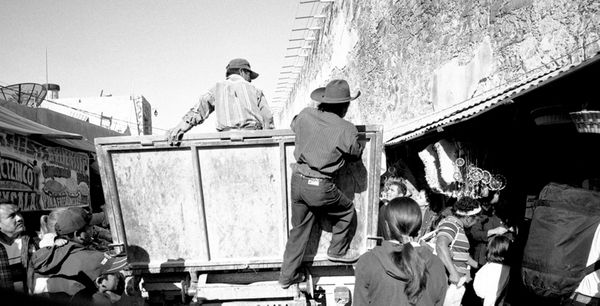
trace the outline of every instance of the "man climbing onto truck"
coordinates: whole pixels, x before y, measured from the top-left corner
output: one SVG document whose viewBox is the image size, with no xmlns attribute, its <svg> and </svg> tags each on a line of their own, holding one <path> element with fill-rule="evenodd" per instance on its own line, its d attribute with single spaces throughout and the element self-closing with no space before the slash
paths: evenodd
<svg viewBox="0 0 600 306">
<path fill-rule="evenodd" d="M 360 96 L 360 90 L 355 96 L 351 96 L 348 81 L 337 79 L 328 83 L 326 87 L 318 88 L 311 93 L 311 98 L 320 103 L 317 108 L 308 107 L 302 110 L 292 121 L 291 128 L 296 137 L 294 156 L 297 162 L 292 165 L 291 191 L 292 209 L 292 226 L 284 254 L 279 283 L 284 289 L 303 280 L 305 276 L 299 271 L 316 216 L 327 216 L 332 222 L 332 239 L 326 255 L 330 261 L 350 263 L 356 261 L 360 254 L 349 248 L 352 239 L 353 220 L 356 214 L 353 202 L 335 185 L 333 179 L 337 171 L 348 161 L 355 161 L 361 158 L 364 146 L 359 141 L 357 128 L 350 122 L 343 119 L 347 112 L 350 102 Z"/>
<path fill-rule="evenodd" d="M 178 125 L 168 131 L 167 138 L 170 145 L 178 145 L 185 133 L 195 126 L 204 122 L 212 112 L 216 110 L 217 120 L 216 131 L 226 131 L 232 129 L 246 129 L 250 130 L 269 129 L 274 128 L 273 116 L 262 91 L 251 84 L 252 80 L 257 78 L 259 74 L 251 70 L 249 62 L 245 59 L 237 58 L 230 61 L 226 68 L 226 80 L 218 82 L 200 98 L 197 104 L 187 112 Z"/>
</svg>

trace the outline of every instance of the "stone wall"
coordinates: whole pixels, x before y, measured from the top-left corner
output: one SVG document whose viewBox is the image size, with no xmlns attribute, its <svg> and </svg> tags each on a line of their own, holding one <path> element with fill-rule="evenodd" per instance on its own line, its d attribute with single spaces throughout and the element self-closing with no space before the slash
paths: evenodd
<svg viewBox="0 0 600 306">
<path fill-rule="evenodd" d="M 310 55 L 306 59 L 299 78 L 280 116 L 279 127 L 287 128 L 292 117 L 307 105 L 314 105 L 309 96 L 311 91 L 335 78 L 346 78 L 353 88 L 360 88 L 362 95 L 351 107 L 347 118 L 356 124 L 384 124 L 384 131 L 419 117 L 439 110 L 526 77 L 535 72 L 592 56 L 600 50 L 600 2 L 592 0 L 403 0 L 338 0 L 324 7 L 323 12 L 326 16 L 322 30 L 318 31 Z"/>
</svg>

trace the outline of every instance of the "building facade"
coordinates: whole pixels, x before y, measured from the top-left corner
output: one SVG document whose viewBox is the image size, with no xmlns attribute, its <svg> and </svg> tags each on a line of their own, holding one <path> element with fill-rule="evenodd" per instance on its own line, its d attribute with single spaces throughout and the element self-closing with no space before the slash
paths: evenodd
<svg viewBox="0 0 600 306">
<path fill-rule="evenodd" d="M 592 57 L 600 50 L 600 2 L 591 0 L 576 0 L 438 1 L 413 0 L 409 1 L 347 0 L 336 1 L 323 7 L 321 29 L 313 34 L 315 38 L 303 62 L 300 74 L 281 112 L 279 126 L 288 126 L 291 119 L 304 107 L 314 103 L 309 97 L 312 90 L 335 78 L 346 78 L 353 88 L 360 88 L 362 96 L 349 111 L 348 118 L 357 124 L 383 124 L 387 140 L 393 136 L 396 128 L 413 120 L 477 97 L 540 73 Z"/>
<path fill-rule="evenodd" d="M 151 105 L 143 95 L 136 96 L 132 95 L 130 96 L 110 96 L 67 98 L 47 99 L 41 103 L 40 107 L 49 109 L 117 132 L 126 135 L 152 135 L 152 120 Z"/>
</svg>

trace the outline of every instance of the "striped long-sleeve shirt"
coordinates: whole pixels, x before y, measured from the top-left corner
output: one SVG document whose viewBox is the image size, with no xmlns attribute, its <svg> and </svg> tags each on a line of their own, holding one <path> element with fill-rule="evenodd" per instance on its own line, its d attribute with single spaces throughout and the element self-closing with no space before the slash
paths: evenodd
<svg viewBox="0 0 600 306">
<path fill-rule="evenodd" d="M 255 87 L 240 76 L 236 74 L 231 74 L 226 80 L 219 82 L 203 95 L 200 98 L 197 104 L 184 116 L 183 120 L 194 126 L 200 124 L 206 120 L 211 113 L 216 110 L 217 120 L 217 130 L 222 131 L 230 129 L 269 129 L 273 128 L 273 116 L 262 91 Z"/>
<path fill-rule="evenodd" d="M 357 129 L 354 125 L 335 114 L 308 107 L 302 110 L 292 121 L 291 128 L 295 133 L 295 147 L 294 156 L 297 162 L 296 169 L 299 173 L 307 176 L 321 178 L 331 178 L 345 163 L 346 159 L 355 160 L 361 157 L 364 145 L 358 141 L 358 133 Z"/>
<path fill-rule="evenodd" d="M 470 245 L 467 236 L 466 236 L 462 222 L 452 215 L 439 222 L 437 236 L 446 236 L 451 241 L 452 241 L 450 249 L 453 263 L 457 271 L 462 274 L 466 274 L 469 273 L 468 263 Z"/>
</svg>

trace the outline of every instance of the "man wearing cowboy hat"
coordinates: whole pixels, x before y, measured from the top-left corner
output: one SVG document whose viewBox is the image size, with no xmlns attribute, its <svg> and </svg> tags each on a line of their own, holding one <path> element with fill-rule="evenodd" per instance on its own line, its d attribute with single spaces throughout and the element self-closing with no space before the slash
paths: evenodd
<svg viewBox="0 0 600 306">
<path fill-rule="evenodd" d="M 332 222 L 332 238 L 327 254 L 329 260 L 348 263 L 356 261 L 359 255 L 349 248 L 352 237 L 352 224 L 355 213 L 353 201 L 345 196 L 333 182 L 333 178 L 338 170 L 348 161 L 360 160 L 364 146 L 359 142 L 357 128 L 351 123 L 343 119 L 348 109 L 350 102 L 360 96 L 360 91 L 355 96 L 351 96 L 348 83 L 344 80 L 332 80 L 326 87 L 318 88 L 311 93 L 311 98 L 320 103 L 317 108 L 305 108 L 292 120 L 291 127 L 295 134 L 295 147 L 294 156 L 297 163 L 292 165 L 293 171 L 291 182 L 292 226 L 285 250 L 279 282 L 284 289 L 303 280 L 303 275 L 299 271 L 307 244 L 317 215 L 327 216 Z"/>
<path fill-rule="evenodd" d="M 205 121 L 212 112 L 216 110 L 217 120 L 216 131 L 226 131 L 232 129 L 247 129 L 251 130 L 264 129 L 272 129 L 274 126 L 272 113 L 261 90 L 253 86 L 250 82 L 258 77 L 258 73 L 251 70 L 249 62 L 241 58 L 237 58 L 230 61 L 226 68 L 226 80 L 219 82 L 201 97 L 196 105 L 188 111 L 179 124 L 168 132 L 167 136 L 170 145 L 177 145 L 185 133 L 193 127 Z"/>
</svg>

